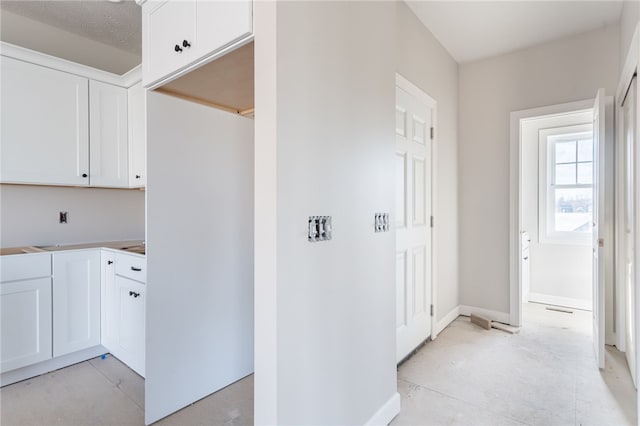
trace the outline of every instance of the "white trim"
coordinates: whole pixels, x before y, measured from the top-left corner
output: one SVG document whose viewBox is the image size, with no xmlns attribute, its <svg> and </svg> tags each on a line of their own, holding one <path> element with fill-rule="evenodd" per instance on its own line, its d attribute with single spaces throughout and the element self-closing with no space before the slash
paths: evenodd
<svg viewBox="0 0 640 426">
<path fill-rule="evenodd" d="M 437 305 L 436 301 L 437 295 L 436 287 L 437 267 L 437 253 L 436 249 L 437 235 L 437 228 L 438 218 L 435 217 L 437 196 L 437 143 L 438 139 L 437 114 L 437 101 L 420 88 L 399 73 L 396 73 L 396 86 L 417 98 L 431 109 L 432 113 L 432 121 L 431 125 L 435 131 L 431 143 L 431 209 L 430 216 L 434 216 L 434 225 L 431 229 L 431 303 L 433 306 L 433 315 L 431 318 L 431 327 L 430 334 L 432 339 L 435 339 L 438 333 L 436 324 L 437 312 Z"/>
<path fill-rule="evenodd" d="M 509 313 L 502 312 L 476 307 L 464 305 L 459 306 L 460 311 L 460 315 L 465 316 L 470 316 L 471 312 L 488 318 L 495 321 L 507 324 L 511 323 L 510 322 L 510 317 Z"/>
<path fill-rule="evenodd" d="M 392 397 L 381 406 L 365 424 L 367 426 L 385 426 L 389 424 L 400 412 L 401 406 L 401 399 L 399 393 L 396 392 Z"/>
<path fill-rule="evenodd" d="M 59 357 L 17 369 L 5 372 L 0 375 L 0 386 L 4 386 L 44 374 L 81 362 L 109 353 L 109 351 L 104 347 L 100 345 L 91 348 L 75 352 Z"/>
<path fill-rule="evenodd" d="M 460 306 L 457 306 L 453 309 L 440 320 L 436 323 L 435 332 L 434 336 L 432 336 L 432 340 L 446 328 L 450 324 L 456 319 L 460 316 Z"/>
<path fill-rule="evenodd" d="M 529 302 L 566 307 L 588 311 L 592 311 L 592 300 L 580 299 L 557 296 L 538 293 L 530 292 L 527 298 Z"/>
<path fill-rule="evenodd" d="M 4 42 L 0 42 L 0 55 L 27 62 L 98 81 L 126 88 L 130 87 L 141 81 L 142 75 L 142 68 L 140 64 L 123 75 L 119 75 L 87 66 L 63 59 L 25 48 Z"/>
<path fill-rule="evenodd" d="M 545 116 L 562 115 L 571 112 L 592 109 L 592 100 L 584 100 L 575 102 L 511 112 L 510 117 L 510 238 L 509 246 L 510 278 L 510 310 L 508 323 L 515 326 L 521 326 L 522 322 L 522 289 L 520 271 L 522 217 L 520 207 L 522 202 L 520 190 L 522 177 L 521 172 L 521 119 Z"/>
</svg>

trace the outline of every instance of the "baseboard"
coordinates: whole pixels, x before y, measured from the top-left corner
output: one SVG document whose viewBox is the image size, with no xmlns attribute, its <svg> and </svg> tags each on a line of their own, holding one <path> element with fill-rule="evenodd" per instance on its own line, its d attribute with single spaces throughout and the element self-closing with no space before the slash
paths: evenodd
<svg viewBox="0 0 640 426">
<path fill-rule="evenodd" d="M 456 306 L 452 310 L 436 323 L 436 325 L 432 339 L 433 339 L 439 334 L 452 322 L 460 315 L 460 306 Z"/>
<path fill-rule="evenodd" d="M 399 414 L 401 406 L 401 401 L 399 393 L 396 392 L 385 404 L 379 408 L 376 412 L 365 424 L 365 426 L 386 426 Z"/>
<path fill-rule="evenodd" d="M 9 371 L 2 373 L 0 377 L 0 386 L 4 386 L 34 377 L 90 359 L 108 353 L 107 349 L 100 345 L 66 355 L 58 357 L 32 365 Z"/>
<path fill-rule="evenodd" d="M 571 298 L 549 295 L 537 293 L 530 292 L 528 295 L 528 301 L 531 302 L 566 307 L 583 310 L 592 311 L 592 302 L 589 300 Z"/>
<path fill-rule="evenodd" d="M 506 324 L 510 324 L 510 314 L 502 312 L 476 307 L 464 305 L 460 305 L 460 315 L 466 316 L 470 316 L 471 313 L 475 313 L 482 316 L 486 317 L 494 321 L 501 322 Z"/>
</svg>

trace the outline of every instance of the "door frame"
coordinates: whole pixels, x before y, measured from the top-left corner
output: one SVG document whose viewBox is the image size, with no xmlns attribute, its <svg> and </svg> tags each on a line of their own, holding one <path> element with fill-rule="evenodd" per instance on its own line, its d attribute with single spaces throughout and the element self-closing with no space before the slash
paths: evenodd
<svg viewBox="0 0 640 426">
<path fill-rule="evenodd" d="M 615 103 L 616 110 L 621 109 L 628 89 L 640 69 L 640 22 L 636 27 L 630 45 L 616 92 Z M 639 351 L 640 347 L 639 337 L 640 333 L 639 327 L 640 323 L 640 297 L 638 297 L 638 285 L 640 278 L 640 269 L 635 265 L 640 265 L 640 250 L 636 250 L 634 258 L 635 273 L 634 280 L 636 287 L 635 316 L 634 320 L 635 330 L 636 369 L 638 368 L 640 357 Z M 617 331 L 619 348 L 626 349 L 624 340 L 626 335 L 625 322 L 625 309 L 619 309 L 615 316 L 619 327 Z M 624 138 L 622 114 L 616 114 L 616 146 L 620 146 Z M 640 141 L 640 90 L 636 90 L 636 121 L 639 126 L 636 130 L 635 141 Z M 640 150 L 635 150 L 634 155 L 634 160 L 636 171 L 640 165 Z M 618 306 L 625 306 L 624 292 L 619 291 L 617 300 Z M 634 238 L 636 247 L 640 247 L 640 234 L 636 226 Z M 640 213 L 636 207 L 634 220 L 636 224 L 640 223 Z M 640 393 L 638 391 L 636 405 L 637 412 L 640 412 Z M 617 187 L 615 191 L 616 198 L 624 196 L 621 192 L 621 188 Z M 638 188 L 640 177 L 637 173 L 635 177 L 636 193 Z M 637 197 L 634 203 L 638 206 Z M 619 275 L 616 268 L 617 276 Z"/>
<path fill-rule="evenodd" d="M 436 158 L 437 152 L 438 129 L 437 124 L 437 102 L 420 88 L 402 75 L 396 72 L 395 85 L 425 103 L 432 110 L 432 118 L 433 136 L 431 140 L 431 160 L 430 164 L 431 172 L 431 210 L 428 215 L 431 217 L 435 217 L 437 194 L 436 195 L 437 181 L 437 162 Z M 436 296 L 437 294 L 435 276 L 436 278 L 437 258 L 436 244 L 437 238 L 437 222 L 434 218 L 433 226 L 431 228 L 431 256 L 430 260 L 431 272 L 430 276 L 431 286 L 431 303 L 433 306 L 433 314 L 431 317 L 431 325 L 430 336 L 433 341 L 436 337 L 437 309 Z"/>
<path fill-rule="evenodd" d="M 509 246 L 510 308 L 509 321 L 512 326 L 522 326 L 522 279 L 520 261 L 522 247 L 520 233 L 522 229 L 522 196 L 521 192 L 522 182 L 522 153 L 521 121 L 544 116 L 563 115 L 569 113 L 593 108 L 593 99 L 579 101 L 511 112 L 510 117 L 510 219 Z"/>
</svg>

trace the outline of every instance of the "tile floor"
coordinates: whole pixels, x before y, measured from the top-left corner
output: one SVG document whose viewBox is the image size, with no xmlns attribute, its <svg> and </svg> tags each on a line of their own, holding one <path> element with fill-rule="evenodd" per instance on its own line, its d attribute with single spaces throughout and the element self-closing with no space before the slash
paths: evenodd
<svg viewBox="0 0 640 426">
<path fill-rule="evenodd" d="M 468 319 L 462 316 L 400 367 L 398 373 L 398 388 L 402 398 L 402 411 L 391 425 L 636 425 L 635 394 L 623 355 L 613 348 L 608 348 L 606 369 L 601 372 L 596 367 L 591 348 L 590 313 L 580 311 L 570 314 L 546 311 L 543 305 L 528 304 L 525 308 L 525 325 L 519 334 L 512 335 L 496 330 L 487 331 L 470 324 Z M 0 389 L 0 422 L 2 426 L 29 425 L 144 425 L 144 381 L 115 358 L 109 356 L 103 360 L 98 358 Z M 251 425 L 253 421 L 253 380 L 250 376 L 162 420 L 158 425 Z"/>
</svg>

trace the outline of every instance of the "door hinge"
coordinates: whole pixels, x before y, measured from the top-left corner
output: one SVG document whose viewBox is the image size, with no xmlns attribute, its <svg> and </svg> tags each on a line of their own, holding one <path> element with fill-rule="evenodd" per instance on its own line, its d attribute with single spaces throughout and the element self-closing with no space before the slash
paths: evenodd
<svg viewBox="0 0 640 426">
<path fill-rule="evenodd" d="M 434 226 L 434 216 L 430 216 L 430 227 L 433 228 Z"/>
<path fill-rule="evenodd" d="M 430 130 L 430 137 L 432 141 L 434 138 L 434 131 L 435 133 L 434 127 L 431 127 Z"/>
<path fill-rule="evenodd" d="M 434 314 L 434 306 L 432 303 L 430 306 L 430 316 L 432 316 L 433 318 Z"/>
</svg>

